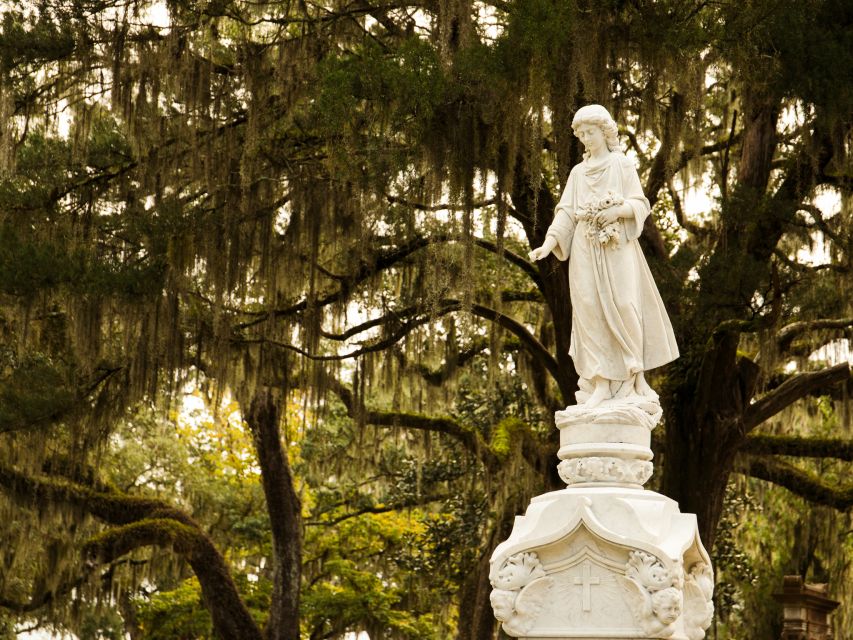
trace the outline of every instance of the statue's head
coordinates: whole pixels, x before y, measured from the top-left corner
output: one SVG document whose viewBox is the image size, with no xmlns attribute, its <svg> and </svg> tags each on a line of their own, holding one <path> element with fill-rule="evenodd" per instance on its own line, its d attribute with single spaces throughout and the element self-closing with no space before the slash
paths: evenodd
<svg viewBox="0 0 853 640">
<path fill-rule="evenodd" d="M 683 598 L 681 590 L 671 587 L 652 593 L 652 608 L 655 615 L 661 622 L 667 625 L 674 623 L 682 613 L 683 607 Z"/>
<path fill-rule="evenodd" d="M 575 114 L 572 123 L 573 131 L 577 132 L 578 128 L 584 125 L 593 125 L 598 126 L 603 131 L 608 150 L 612 151 L 616 151 L 620 150 L 618 138 L 618 127 L 605 107 L 595 104 L 591 104 L 580 108 Z"/>
<path fill-rule="evenodd" d="M 516 591 L 511 591 L 500 589 L 494 589 L 490 595 L 490 600 L 493 610 L 495 618 L 502 622 L 508 621 L 514 615 L 514 604 L 516 595 Z"/>
</svg>

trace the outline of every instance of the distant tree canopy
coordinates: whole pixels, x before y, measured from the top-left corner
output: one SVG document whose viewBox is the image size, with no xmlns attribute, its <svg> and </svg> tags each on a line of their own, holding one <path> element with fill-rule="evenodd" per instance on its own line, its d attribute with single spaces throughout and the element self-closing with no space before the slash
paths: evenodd
<svg viewBox="0 0 853 640">
<path fill-rule="evenodd" d="M 5 620 L 57 626 L 94 639 L 119 628 L 135 637 L 337 638 L 364 629 L 374 638 L 492 639 L 497 631 L 488 600 L 488 557 L 532 495 L 559 488 L 552 412 L 573 402 L 578 379 L 568 354 L 571 313 L 566 265 L 552 258 L 533 265 L 525 254 L 542 243 L 559 190 L 581 153 L 569 123 L 576 108 L 595 101 L 611 109 L 654 209 L 641 240 L 676 329 L 682 357 L 653 375 L 666 415 L 655 435 L 657 488 L 694 514 L 709 548 L 715 539 L 732 473 L 780 485 L 807 502 L 845 512 L 853 505 L 853 485 L 843 479 L 853 457 L 849 415 L 852 257 L 853 6 L 843 0 L 685 1 L 301 2 L 6 1 L 0 17 L 0 589 Z M 707 196 L 704 211 L 688 206 L 695 191 Z M 202 399 L 205 409 L 189 414 L 187 397 Z"/>
</svg>

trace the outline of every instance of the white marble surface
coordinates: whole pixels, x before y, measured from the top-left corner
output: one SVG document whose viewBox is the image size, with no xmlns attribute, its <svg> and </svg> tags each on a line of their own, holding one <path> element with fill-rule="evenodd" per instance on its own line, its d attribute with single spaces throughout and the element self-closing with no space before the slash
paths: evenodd
<svg viewBox="0 0 853 640">
<path fill-rule="evenodd" d="M 569 280 L 573 311 L 570 355 L 581 378 L 576 404 L 554 414 L 560 434 L 559 473 L 569 487 L 533 498 L 524 515 L 516 517 L 511 535 L 493 551 L 490 568 L 491 600 L 495 615 L 508 635 L 529 640 L 647 638 L 702 640 L 712 617 L 713 576 L 709 557 L 699 537 L 695 515 L 681 513 L 675 501 L 642 487 L 652 474 L 651 432 L 663 416 L 657 394 L 645 382 L 644 371 L 664 364 L 679 356 L 671 325 L 638 243 L 649 208 L 634 167 L 619 151 L 615 124 L 603 106 L 590 105 L 578 111 L 572 126 L 587 151 L 583 162 L 573 169 L 543 244 L 529 253 L 532 260 L 541 260 L 552 252 L 561 260 L 570 259 Z"/>
<path fill-rule="evenodd" d="M 584 160 L 573 168 L 555 210 L 554 220 L 547 231 L 544 244 L 529 253 L 531 260 L 540 260 L 552 253 L 560 260 L 568 260 L 572 318 L 556 319 L 572 323 L 570 354 L 581 380 L 577 401 L 593 408 L 609 398 L 634 396 L 657 398 L 645 381 L 643 372 L 663 365 L 678 357 L 678 350 L 670 321 L 638 241 L 650 209 L 633 162 L 621 153 L 617 135 L 617 125 L 602 105 L 587 105 L 577 111 L 572 122 L 573 131 L 585 147 Z"/>
<path fill-rule="evenodd" d="M 710 567 L 710 560 L 698 536 L 695 515 L 679 513 L 677 503 L 659 494 L 637 488 L 588 486 L 573 487 L 535 497 L 524 515 L 517 517 L 511 536 L 493 552 L 490 578 L 494 586 L 513 587 L 502 590 L 500 619 L 507 633 L 518 638 L 671 638 L 675 640 L 699 640 L 699 626 L 704 623 L 710 600 L 706 573 L 702 588 L 685 591 L 685 581 L 699 584 L 689 571 L 697 566 Z M 501 581 L 501 572 L 523 555 L 526 566 L 537 566 L 513 582 Z M 632 558 L 647 558 L 649 569 L 639 577 L 631 572 Z M 685 596 L 692 596 L 690 614 L 686 615 Z"/>
</svg>

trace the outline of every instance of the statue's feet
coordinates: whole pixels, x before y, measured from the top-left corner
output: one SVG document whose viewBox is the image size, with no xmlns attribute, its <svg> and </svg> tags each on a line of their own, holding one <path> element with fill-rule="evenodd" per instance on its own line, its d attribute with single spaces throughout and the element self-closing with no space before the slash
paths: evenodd
<svg viewBox="0 0 853 640">
<path fill-rule="evenodd" d="M 635 381 L 635 388 L 637 393 L 642 396 L 653 400 L 658 400 L 658 395 L 650 386 L 646 381 L 642 372 L 637 374 Z"/>
<path fill-rule="evenodd" d="M 594 392 L 583 405 L 586 408 L 591 409 L 596 407 L 611 397 L 609 381 L 601 380 L 596 383 Z"/>
</svg>

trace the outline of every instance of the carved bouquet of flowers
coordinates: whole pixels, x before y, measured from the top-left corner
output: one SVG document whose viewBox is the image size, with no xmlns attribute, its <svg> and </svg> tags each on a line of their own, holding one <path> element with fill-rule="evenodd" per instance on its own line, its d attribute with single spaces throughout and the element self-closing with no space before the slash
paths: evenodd
<svg viewBox="0 0 853 640">
<path fill-rule="evenodd" d="M 599 212 L 614 206 L 618 206 L 624 203 L 624 199 L 610 190 L 602 197 L 589 199 L 576 213 L 577 219 L 586 222 L 586 238 L 597 241 L 604 246 L 618 244 L 619 232 L 618 222 L 607 223 L 602 225 L 595 222 L 595 215 Z"/>
</svg>

